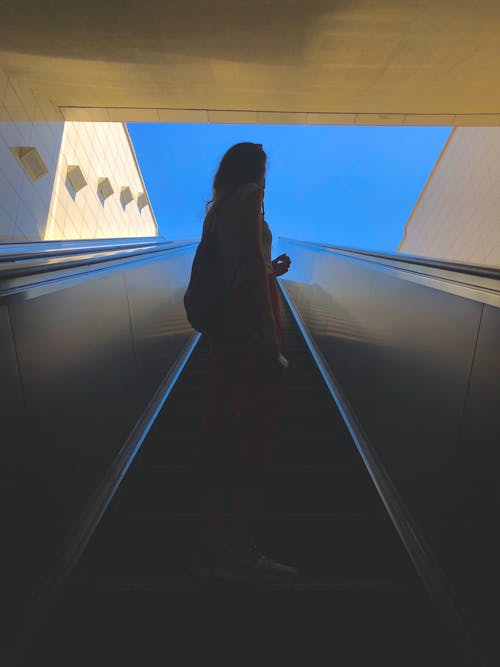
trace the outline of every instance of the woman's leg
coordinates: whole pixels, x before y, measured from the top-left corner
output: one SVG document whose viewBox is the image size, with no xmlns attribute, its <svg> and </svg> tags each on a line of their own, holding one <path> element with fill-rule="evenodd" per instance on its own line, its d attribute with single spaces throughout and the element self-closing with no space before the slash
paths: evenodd
<svg viewBox="0 0 500 667">
<path fill-rule="evenodd" d="M 236 490 L 233 503 L 231 541 L 235 546 L 245 548 L 255 541 L 255 528 L 258 516 L 260 512 L 263 492 L 271 470 L 271 456 L 272 444 L 267 435 L 255 434 L 251 431 L 244 434 L 240 443 L 240 454 L 237 460 L 235 482 Z"/>
<path fill-rule="evenodd" d="M 223 422 L 206 430 L 198 451 L 198 483 L 200 502 L 200 512 L 202 521 L 204 546 L 210 550 L 220 549 L 226 542 L 226 534 L 224 522 L 225 502 L 225 497 L 227 485 L 228 455 L 228 448 L 230 444 L 230 434 L 227 423 Z"/>
<path fill-rule="evenodd" d="M 282 376 L 280 370 L 266 373 L 253 388 L 254 403 L 243 410 L 240 420 L 240 438 L 236 460 L 234 478 L 235 490 L 232 513 L 232 541 L 235 545 L 244 547 L 254 542 L 254 532 L 262 501 L 264 491 L 269 480 L 273 462 L 273 447 L 280 427 Z"/>
<path fill-rule="evenodd" d="M 249 353 L 247 369 L 243 371 L 242 377 L 246 378 L 245 389 L 245 406 L 241 414 L 240 425 L 241 435 L 235 471 L 236 492 L 234 497 L 232 517 L 232 541 L 238 546 L 245 547 L 254 541 L 254 531 L 261 507 L 263 492 L 271 474 L 273 447 L 281 426 L 284 395 L 284 383 L 285 377 L 280 367 L 264 367 L 259 359 L 257 348 Z M 279 349 L 282 350 L 282 339 L 278 287 L 274 275 L 269 274 L 268 279 L 269 291 L 277 332 Z"/>
<path fill-rule="evenodd" d="M 205 411 L 203 418 L 201 433 L 196 456 L 197 482 L 204 543 L 208 549 L 217 549 L 225 545 L 226 539 L 224 522 L 225 500 L 228 478 L 228 466 L 234 438 L 234 425 L 227 408 L 228 404 L 229 378 L 226 360 L 221 351 L 209 346 L 209 361 Z"/>
</svg>

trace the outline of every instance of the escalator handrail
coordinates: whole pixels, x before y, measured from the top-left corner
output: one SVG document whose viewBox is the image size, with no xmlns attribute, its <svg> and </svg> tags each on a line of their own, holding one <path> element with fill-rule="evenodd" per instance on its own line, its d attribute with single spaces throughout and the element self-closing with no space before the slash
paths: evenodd
<svg viewBox="0 0 500 667">
<path fill-rule="evenodd" d="M 500 280 L 500 269 L 492 266 L 471 265 L 462 263 L 405 254 L 386 253 L 343 247 L 318 242 L 306 241 L 284 237 L 279 237 L 279 240 L 296 243 L 301 245 L 318 247 L 326 251 L 334 252 L 349 256 L 355 256 L 362 258 L 387 261 L 407 265 L 416 265 L 433 269 L 436 269 L 496 280 Z"/>
<path fill-rule="evenodd" d="M 0 244 L 0 282 L 15 278 L 20 278 L 50 272 L 77 268 L 94 264 L 136 258 L 142 255 L 157 253 L 194 246 L 198 243 L 199 239 L 181 241 L 174 241 L 138 239 L 109 240 L 69 242 L 43 242 L 10 244 Z"/>
</svg>

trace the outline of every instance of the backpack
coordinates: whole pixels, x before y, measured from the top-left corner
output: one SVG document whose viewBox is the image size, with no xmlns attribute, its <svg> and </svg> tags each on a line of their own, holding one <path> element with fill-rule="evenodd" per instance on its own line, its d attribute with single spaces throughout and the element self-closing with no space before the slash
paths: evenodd
<svg viewBox="0 0 500 667">
<path fill-rule="evenodd" d="M 227 332 L 227 309 L 231 293 L 231 289 L 240 260 L 235 268 L 231 283 L 226 285 L 221 269 L 214 230 L 216 215 L 216 210 L 196 250 L 192 265 L 189 284 L 183 298 L 187 319 L 190 324 L 195 330 L 212 338 L 223 338 Z M 222 199 L 217 208 L 222 204 Z"/>
</svg>

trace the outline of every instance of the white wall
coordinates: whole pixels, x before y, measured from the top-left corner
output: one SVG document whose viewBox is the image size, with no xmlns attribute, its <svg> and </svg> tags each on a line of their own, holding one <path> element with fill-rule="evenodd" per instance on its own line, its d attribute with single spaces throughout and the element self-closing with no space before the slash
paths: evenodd
<svg viewBox="0 0 500 667">
<path fill-rule="evenodd" d="M 66 122 L 64 130 L 60 160 L 49 213 L 46 235 L 46 239 L 103 238 L 157 236 L 157 229 L 151 209 L 148 205 L 140 211 L 137 204 L 137 193 L 145 190 L 128 138 L 125 126 L 121 123 Z M 67 166 L 73 164 L 79 165 L 87 182 L 86 186 L 75 194 L 66 181 Z M 106 201 L 98 197 L 98 181 L 100 177 L 108 177 L 115 191 Z M 135 199 L 124 208 L 120 199 L 120 187 L 129 185 Z"/>
<path fill-rule="evenodd" d="M 0 69 L 0 241 L 24 241 L 157 236 L 157 226 L 150 205 L 138 210 L 137 192 L 146 192 L 125 125 L 120 122 L 64 122 L 58 109 L 47 100 L 43 100 Z M 10 149 L 19 146 L 35 146 L 48 170 L 47 174 L 34 181 L 28 176 Z M 83 189 L 75 193 L 67 180 L 67 165 L 79 164 L 87 182 Z M 115 192 L 106 201 L 98 196 L 98 179 L 103 176 L 109 178 Z M 120 186 L 129 186 L 135 199 L 124 208 L 120 201 Z"/>
<path fill-rule="evenodd" d="M 0 68 L 0 241 L 19 240 L 35 240 L 44 238 L 64 126 L 62 117 L 57 121 L 58 110 L 46 101 L 40 102 L 31 91 L 21 86 Z M 10 146 L 36 146 L 48 169 L 48 174 L 33 182 L 27 175 L 11 151 Z M 37 118 L 36 122 L 27 119 Z"/>
<path fill-rule="evenodd" d="M 455 129 L 432 174 L 407 224 L 406 237 L 401 244 L 399 250 L 404 253 L 468 263 L 500 267 L 500 127 L 468 127 Z"/>
</svg>

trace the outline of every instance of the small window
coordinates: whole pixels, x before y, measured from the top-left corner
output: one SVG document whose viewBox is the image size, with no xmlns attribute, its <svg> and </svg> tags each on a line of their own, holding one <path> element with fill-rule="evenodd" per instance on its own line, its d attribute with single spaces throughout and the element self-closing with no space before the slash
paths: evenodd
<svg viewBox="0 0 500 667">
<path fill-rule="evenodd" d="M 49 172 L 39 153 L 35 147 L 11 147 L 10 149 L 13 154 L 18 160 L 26 173 L 32 181 L 35 181 Z"/>
<path fill-rule="evenodd" d="M 129 186 L 122 186 L 121 189 L 120 196 L 123 206 L 126 207 L 132 200 L 133 202 L 133 196 L 131 190 Z"/>
<path fill-rule="evenodd" d="M 98 181 L 98 190 L 103 199 L 106 199 L 113 194 L 114 191 L 108 177 L 101 177 Z"/>
<path fill-rule="evenodd" d="M 67 177 L 75 193 L 84 188 L 88 184 L 79 166 L 77 165 L 68 165 L 67 170 Z"/>
<path fill-rule="evenodd" d="M 137 199 L 137 203 L 139 210 L 141 210 L 149 204 L 146 193 L 142 192 L 138 192 Z"/>
</svg>

